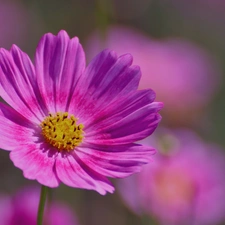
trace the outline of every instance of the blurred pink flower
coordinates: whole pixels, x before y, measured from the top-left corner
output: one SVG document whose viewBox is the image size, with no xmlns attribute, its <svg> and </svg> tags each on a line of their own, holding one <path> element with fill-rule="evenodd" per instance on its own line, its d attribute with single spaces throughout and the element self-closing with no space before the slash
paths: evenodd
<svg viewBox="0 0 225 225">
<path fill-rule="evenodd" d="M 131 53 L 134 59 L 134 64 L 140 65 L 142 71 L 142 75 L 139 88 L 143 89 L 151 87 L 157 94 L 156 99 L 164 102 L 165 106 L 164 108 L 165 116 L 179 118 L 182 114 L 182 118 L 186 117 L 187 118 L 194 114 L 193 111 L 197 112 L 203 108 L 211 99 L 218 87 L 220 72 L 216 62 L 201 48 L 187 41 L 174 39 L 159 41 L 153 40 L 134 30 L 124 27 L 118 27 L 114 26 L 109 28 L 104 37 L 106 39 L 101 39 L 100 33 L 96 32 L 87 40 L 86 51 L 89 59 L 98 51 L 106 47 L 114 49 L 120 54 Z"/>
<path fill-rule="evenodd" d="M 37 215 L 39 200 L 39 193 L 38 189 L 34 188 L 25 188 L 17 193 L 14 197 L 0 196 L 0 211 L 1 225 L 36 225 Z M 46 209 L 44 219 L 44 224 L 51 225 L 78 225 L 74 215 L 70 208 L 65 205 L 60 203 L 53 202 L 46 205 Z"/>
<path fill-rule="evenodd" d="M 145 166 L 142 172 L 120 181 L 118 184 L 120 192 L 124 200 L 133 211 L 139 214 L 146 213 L 155 217 L 161 224 L 172 225 L 178 224 L 207 225 L 209 224 L 214 225 L 225 219 L 225 179 L 224 175 L 225 167 L 225 155 L 217 146 L 206 144 L 193 133 L 186 130 L 177 130 L 173 132 L 165 130 L 160 135 L 160 139 L 154 139 L 153 141 L 157 142 L 159 148 L 162 152 L 155 157 L 155 161 L 148 166 Z"/>
</svg>

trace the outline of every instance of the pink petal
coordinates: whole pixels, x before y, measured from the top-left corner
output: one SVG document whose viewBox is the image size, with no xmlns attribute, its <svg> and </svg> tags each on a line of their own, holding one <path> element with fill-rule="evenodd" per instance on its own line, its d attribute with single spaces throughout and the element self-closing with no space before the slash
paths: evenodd
<svg viewBox="0 0 225 225">
<path fill-rule="evenodd" d="M 0 133 L 0 148 L 6 150 L 12 150 L 18 147 L 18 145 L 26 143 L 33 141 L 34 137 L 33 136 L 35 132 L 36 127 L 27 120 L 13 109 L 6 105 L 2 103 L 0 103 L 0 128 L 1 126 Z"/>
<path fill-rule="evenodd" d="M 105 127 L 120 120 L 135 111 L 149 104 L 154 101 L 155 97 L 155 93 L 151 90 L 140 90 L 142 91 L 137 91 L 133 92 L 128 95 L 115 100 L 107 107 L 102 108 L 102 109 L 95 112 L 92 117 L 85 121 L 85 131 L 89 136 L 89 133 L 93 131 L 95 133 L 100 128 Z M 155 112 L 159 111 L 156 107 Z"/>
<path fill-rule="evenodd" d="M 74 187 L 87 189 L 91 190 L 95 190 L 101 194 L 103 195 L 107 192 L 113 193 L 114 189 L 111 184 L 108 180 L 108 179 L 104 177 L 90 168 L 89 169 L 88 165 L 84 164 L 76 154 L 75 152 L 72 156 L 72 154 L 68 153 L 69 154 L 59 154 L 56 160 L 56 171 L 57 175 L 62 182 L 69 186 Z"/>
<path fill-rule="evenodd" d="M 155 102 L 145 105 L 146 101 L 141 108 L 140 105 L 136 108 L 134 103 L 132 110 L 128 107 L 127 111 L 125 106 L 123 111 L 122 107 L 118 109 L 117 113 L 113 114 L 114 116 L 107 118 L 101 122 L 96 123 L 97 125 L 90 126 L 88 133 L 85 129 L 86 134 L 85 137 L 85 142 L 91 144 L 109 145 L 124 144 L 135 142 L 144 138 L 150 135 L 156 128 L 162 117 L 157 113 L 162 107 L 162 103 Z"/>
<path fill-rule="evenodd" d="M 139 120 L 140 118 L 141 122 L 142 123 L 146 125 L 142 126 L 138 126 L 137 120 L 136 123 L 136 127 L 132 125 L 132 121 L 131 117 L 129 117 L 122 121 L 121 128 L 121 129 L 116 128 L 112 126 L 112 129 L 110 129 L 104 133 L 95 136 L 95 139 L 94 137 L 86 139 L 85 141 L 90 144 L 105 145 L 109 145 L 126 144 L 138 141 L 143 139 L 148 136 L 152 134 L 152 133 L 156 128 L 162 117 L 158 114 L 152 115 L 142 119 L 143 116 L 145 116 L 144 114 L 140 114 Z"/>
<path fill-rule="evenodd" d="M 60 31 L 57 36 L 55 36 L 49 33 L 43 36 L 38 45 L 35 58 L 35 64 L 37 76 L 37 80 L 41 93 L 42 97 L 44 98 L 50 112 L 62 111 L 66 111 L 70 101 L 73 92 L 78 80 L 83 72 L 85 67 L 85 58 L 83 50 L 81 46 L 77 37 L 70 39 L 65 31 Z"/>
<path fill-rule="evenodd" d="M 101 146 L 79 147 L 76 149 L 76 153 L 82 161 L 94 170 L 101 174 L 105 176 L 120 178 L 125 177 L 135 172 L 140 171 L 141 166 L 151 161 L 151 157 L 156 151 L 150 147 L 136 144 L 128 144 L 130 145 L 110 146 Z"/>
<path fill-rule="evenodd" d="M 78 83 L 78 88 L 75 92 L 70 106 L 70 111 L 72 112 L 83 120 L 86 120 L 89 116 L 89 115 L 94 113 L 103 107 L 109 106 L 113 99 L 122 97 L 133 91 L 137 89 L 140 78 L 141 73 L 139 67 L 135 66 L 131 66 L 132 61 L 132 57 L 128 54 L 118 57 L 116 55 L 113 51 L 104 50 L 94 58 L 85 71 Z M 85 110 L 85 114 L 83 113 Z"/>
<path fill-rule="evenodd" d="M 35 79 L 35 74 L 33 65 L 26 53 L 22 52 L 18 47 L 14 45 L 10 51 L 3 49 L 0 50 L 0 94 L 5 101 L 21 114 L 25 116 L 28 119 L 34 122 L 39 123 L 47 111 L 41 99 Z"/>
<path fill-rule="evenodd" d="M 43 185 L 50 187 L 56 187 L 59 185 L 59 181 L 56 175 L 55 170 L 55 158 L 57 155 L 57 151 L 53 149 L 48 149 L 48 146 L 44 143 L 30 143 L 26 145 L 21 145 L 16 149 L 10 152 L 10 157 L 16 167 L 20 168 L 23 172 L 24 175 L 27 179 L 36 180 Z"/>
</svg>

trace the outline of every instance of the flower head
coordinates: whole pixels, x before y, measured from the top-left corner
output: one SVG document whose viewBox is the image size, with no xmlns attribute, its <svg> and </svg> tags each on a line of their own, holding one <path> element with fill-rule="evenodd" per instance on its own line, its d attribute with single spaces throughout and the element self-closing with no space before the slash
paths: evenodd
<svg viewBox="0 0 225 225">
<path fill-rule="evenodd" d="M 37 212 L 39 200 L 39 192 L 37 188 L 33 188 L 29 187 L 30 188 L 25 188 L 19 191 L 15 196 L 11 197 L 5 195 L 0 197 L 0 209 L 1 225 L 35 225 L 37 218 Z M 73 211 L 65 205 L 61 203 L 55 202 L 50 203 L 46 205 L 45 218 L 44 224 L 53 225 L 65 225 L 63 224 L 72 225 L 77 225 L 78 223 L 75 218 Z"/>
<path fill-rule="evenodd" d="M 13 45 L 10 51 L 0 49 L 0 95 L 9 105 L 0 103 L 0 148 L 11 151 L 10 157 L 16 167 L 20 168 L 27 179 L 35 179 L 44 185 L 51 187 L 57 187 L 60 182 L 75 187 L 95 190 L 102 194 L 113 192 L 114 188 L 106 177 L 124 177 L 140 170 L 140 166 L 149 162 L 154 151 L 151 147 L 133 143 L 151 134 L 157 126 L 161 118 L 158 112 L 162 107 L 162 103 L 154 102 L 155 94 L 152 90 L 137 91 L 141 73 L 139 67 L 132 65 L 132 56 L 128 54 L 118 57 L 114 51 L 105 50 L 100 52 L 85 69 L 85 55 L 77 37 L 70 39 L 65 31 L 60 31 L 57 36 L 49 33 L 42 37 L 36 51 L 34 66 L 26 54 L 20 50 L 17 46 Z"/>
<path fill-rule="evenodd" d="M 191 224 L 196 225 L 217 224 L 225 219 L 225 180 L 224 176 L 225 164 L 225 156 L 222 150 L 217 146 L 205 143 L 193 133 L 189 131 L 180 129 L 174 131 L 164 130 L 159 134 L 150 140 L 158 144 L 158 148 L 161 149 L 161 154 L 157 154 L 153 163 L 146 165 L 142 172 L 120 181 L 119 186 L 120 193 L 125 201 L 131 209 L 139 214 L 146 213 L 155 217 L 162 224 Z"/>
</svg>

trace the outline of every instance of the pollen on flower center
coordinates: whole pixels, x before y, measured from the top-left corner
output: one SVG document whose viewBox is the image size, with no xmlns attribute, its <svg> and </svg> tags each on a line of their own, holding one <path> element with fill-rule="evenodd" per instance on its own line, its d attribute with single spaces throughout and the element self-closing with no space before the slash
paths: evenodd
<svg viewBox="0 0 225 225">
<path fill-rule="evenodd" d="M 42 133 L 46 141 L 52 145 L 60 150 L 64 150 L 69 151 L 73 149 L 81 143 L 83 138 L 83 124 L 79 124 L 79 125 L 76 124 L 77 120 L 73 115 L 69 115 L 67 112 L 61 113 L 63 112 L 59 112 L 54 115 L 50 113 L 42 122 L 41 125 L 42 129 Z"/>
</svg>

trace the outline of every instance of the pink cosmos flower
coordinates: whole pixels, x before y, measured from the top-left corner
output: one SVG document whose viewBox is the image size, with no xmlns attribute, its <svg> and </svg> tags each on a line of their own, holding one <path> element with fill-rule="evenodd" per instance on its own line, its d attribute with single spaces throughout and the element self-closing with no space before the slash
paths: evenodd
<svg viewBox="0 0 225 225">
<path fill-rule="evenodd" d="M 34 66 L 26 54 L 20 50 L 17 46 L 13 45 L 10 51 L 0 49 L 0 95 L 9 105 L 0 103 L 0 148 L 11 151 L 10 157 L 16 167 L 20 168 L 27 179 L 35 179 L 42 184 L 51 187 L 56 187 L 62 182 L 68 186 L 95 190 L 101 194 L 114 191 L 114 187 L 106 177 L 125 177 L 140 170 L 141 165 L 148 163 L 155 151 L 151 147 L 133 143 L 151 134 L 157 126 L 161 118 L 158 112 L 162 107 L 162 103 L 154 102 L 155 94 L 152 90 L 137 91 L 141 73 L 138 66 L 132 66 L 132 56 L 128 54 L 118 57 L 114 51 L 105 50 L 100 52 L 85 69 L 85 55 L 77 37 L 70 39 L 65 31 L 60 31 L 57 36 L 49 33 L 44 35 L 41 39 L 36 52 Z"/>
<path fill-rule="evenodd" d="M 119 54 L 130 53 L 134 56 L 134 63 L 140 65 L 142 69 L 142 75 L 139 86 L 139 89 L 143 89 L 151 87 L 157 92 L 157 98 L 162 100 L 165 105 L 165 117 L 171 120 L 173 117 L 176 120 L 184 118 L 186 120 L 192 115 L 194 115 L 207 105 L 218 88 L 220 74 L 220 70 L 217 64 L 208 53 L 198 46 L 185 40 L 171 39 L 158 41 L 150 38 L 135 30 L 126 27 L 112 26 L 107 30 L 105 35 L 102 38 L 100 33 L 96 32 L 91 35 L 87 41 L 86 50 L 87 54 L 90 58 L 106 46 L 116 50 Z"/>
<path fill-rule="evenodd" d="M 0 197 L 0 211 L 1 225 L 36 225 L 37 216 L 37 212 L 39 201 L 39 193 L 38 189 L 34 188 L 25 188 L 17 193 L 14 197 L 4 196 Z M 60 203 L 52 202 L 46 205 L 45 215 L 44 217 L 45 219 L 44 224 L 51 225 L 79 225 L 75 218 L 74 213 L 65 205 Z"/>
<path fill-rule="evenodd" d="M 156 138 L 150 140 L 158 144 L 158 148 L 161 150 L 161 154 L 157 154 L 154 162 L 146 166 L 140 173 L 120 181 L 119 188 L 121 194 L 124 200 L 133 211 L 139 214 L 146 213 L 155 217 L 162 224 L 170 225 L 182 224 L 205 225 L 214 225 L 219 223 L 225 219 L 225 179 L 224 175 L 225 167 L 225 156 L 222 150 L 216 146 L 205 143 L 201 140 L 192 132 L 185 130 L 179 130 L 173 131 L 165 130 Z"/>
</svg>

